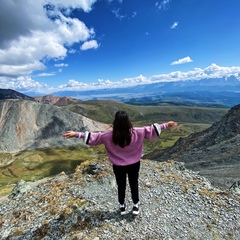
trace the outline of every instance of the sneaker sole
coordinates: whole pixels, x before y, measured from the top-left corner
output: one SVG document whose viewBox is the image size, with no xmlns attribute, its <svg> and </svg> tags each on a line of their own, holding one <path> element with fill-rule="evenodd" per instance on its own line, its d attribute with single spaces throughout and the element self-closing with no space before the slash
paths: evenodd
<svg viewBox="0 0 240 240">
<path fill-rule="evenodd" d="M 139 215 L 139 210 L 138 212 L 134 211 L 131 213 L 136 216 Z"/>
</svg>

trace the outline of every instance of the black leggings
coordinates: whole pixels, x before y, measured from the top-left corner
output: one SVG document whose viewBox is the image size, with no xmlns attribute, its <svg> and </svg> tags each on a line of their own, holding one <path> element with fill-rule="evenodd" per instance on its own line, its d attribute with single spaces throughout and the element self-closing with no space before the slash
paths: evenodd
<svg viewBox="0 0 240 240">
<path fill-rule="evenodd" d="M 126 182 L 127 174 L 131 191 L 132 200 L 134 204 L 138 203 L 139 199 L 138 181 L 140 165 L 140 160 L 139 162 L 129 165 L 125 166 L 121 166 L 113 165 L 113 170 L 115 175 L 118 188 L 118 200 L 120 204 L 124 204 L 125 200 Z"/>
</svg>

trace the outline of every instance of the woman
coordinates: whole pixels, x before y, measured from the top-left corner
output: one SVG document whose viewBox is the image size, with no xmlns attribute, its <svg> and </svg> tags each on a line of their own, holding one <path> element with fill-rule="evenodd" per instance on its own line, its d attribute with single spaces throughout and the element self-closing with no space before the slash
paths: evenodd
<svg viewBox="0 0 240 240">
<path fill-rule="evenodd" d="M 158 124 L 156 123 L 149 126 L 134 128 L 133 127 L 125 110 L 116 112 L 112 130 L 110 131 L 94 133 L 69 131 L 62 136 L 65 138 L 73 138 L 71 137 L 83 138 L 85 143 L 91 146 L 102 144 L 104 143 L 109 160 L 113 164 L 113 168 L 118 188 L 118 199 L 120 206 L 121 215 L 126 214 L 125 196 L 126 182 L 127 175 L 129 182 L 133 204 L 132 215 L 139 215 L 139 198 L 138 181 L 140 165 L 140 160 L 142 155 L 143 141 L 145 139 L 154 139 L 160 135 L 162 129 L 165 129 L 169 127 L 175 127 L 179 124 L 170 120 L 168 123 Z"/>
</svg>

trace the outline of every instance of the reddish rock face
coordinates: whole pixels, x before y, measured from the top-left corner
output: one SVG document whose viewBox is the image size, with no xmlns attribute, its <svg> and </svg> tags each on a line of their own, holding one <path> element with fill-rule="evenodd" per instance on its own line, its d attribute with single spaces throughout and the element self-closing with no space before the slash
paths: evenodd
<svg viewBox="0 0 240 240">
<path fill-rule="evenodd" d="M 38 102 L 44 103 L 46 104 L 50 104 L 58 106 L 66 106 L 72 103 L 77 103 L 80 101 L 77 99 L 72 98 L 65 96 L 67 97 L 61 97 L 50 95 L 45 95 L 47 96 L 37 97 L 33 98 Z"/>
</svg>

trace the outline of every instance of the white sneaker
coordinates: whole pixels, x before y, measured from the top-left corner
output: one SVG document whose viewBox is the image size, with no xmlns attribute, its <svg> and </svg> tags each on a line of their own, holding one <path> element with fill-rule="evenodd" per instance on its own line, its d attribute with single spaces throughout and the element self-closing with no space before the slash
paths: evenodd
<svg viewBox="0 0 240 240">
<path fill-rule="evenodd" d="M 120 211 L 121 215 L 125 215 L 127 213 L 126 210 L 126 205 L 125 204 L 121 205 L 120 203 Z"/>
<path fill-rule="evenodd" d="M 137 203 L 138 204 L 134 204 L 132 211 L 133 216 L 134 215 L 138 215 L 139 213 L 139 204 Z"/>
</svg>

